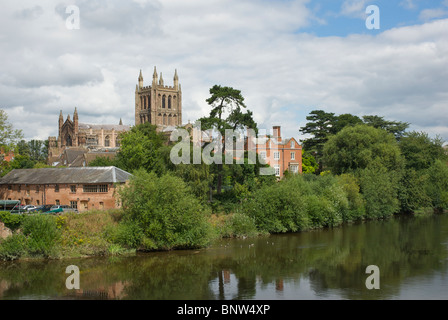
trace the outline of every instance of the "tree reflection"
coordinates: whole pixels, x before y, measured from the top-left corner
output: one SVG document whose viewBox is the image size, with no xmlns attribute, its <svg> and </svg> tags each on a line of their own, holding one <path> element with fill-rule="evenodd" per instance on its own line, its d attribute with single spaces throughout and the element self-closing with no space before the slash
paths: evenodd
<svg viewBox="0 0 448 320">
<path fill-rule="evenodd" d="M 392 219 L 387 221 L 375 221 L 326 230 L 319 230 L 295 234 L 287 234 L 251 239 L 222 241 L 209 248 L 196 251 L 157 252 L 117 258 L 98 258 L 58 261 L 27 261 L 0 263 L 0 299 L 15 299 L 23 297 L 73 299 L 99 298 L 116 299 L 172 300 L 255 299 L 262 294 L 264 299 L 275 299 L 280 294 L 287 299 L 293 299 L 300 290 L 308 290 L 302 283 L 304 278 L 317 298 L 337 297 L 344 299 L 388 299 L 399 295 L 403 283 L 410 279 L 436 272 L 447 273 L 447 266 L 448 216 L 432 216 L 421 218 Z M 65 268 L 70 264 L 77 265 L 81 271 L 81 292 L 72 292 L 65 288 Z M 367 276 L 365 272 L 367 265 L 377 265 L 381 272 L 381 290 L 369 290 L 364 286 Z"/>
</svg>

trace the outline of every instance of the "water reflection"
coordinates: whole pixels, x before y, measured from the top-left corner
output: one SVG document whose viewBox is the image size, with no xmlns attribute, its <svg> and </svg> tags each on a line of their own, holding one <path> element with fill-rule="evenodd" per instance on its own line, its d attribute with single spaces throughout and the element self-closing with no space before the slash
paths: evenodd
<svg viewBox="0 0 448 320">
<path fill-rule="evenodd" d="M 154 300 L 269 299 L 448 299 L 447 257 L 448 229 L 448 215 L 420 218 L 404 218 L 346 226 L 330 230 L 320 230 L 296 234 L 278 235 L 254 239 L 221 241 L 209 248 L 195 251 L 159 252 L 119 258 L 99 258 L 58 261 L 28 261 L 0 263 L 0 299 L 143 299 Z M 68 291 L 65 286 L 65 268 L 72 263 L 81 269 L 81 290 Z M 373 264 L 380 268 L 381 289 L 369 290 L 365 287 L 366 267 Z"/>
</svg>

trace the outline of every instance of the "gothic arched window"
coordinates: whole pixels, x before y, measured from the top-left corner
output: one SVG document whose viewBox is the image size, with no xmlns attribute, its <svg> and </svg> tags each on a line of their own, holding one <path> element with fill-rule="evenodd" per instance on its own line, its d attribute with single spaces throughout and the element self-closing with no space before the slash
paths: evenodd
<svg viewBox="0 0 448 320">
<path fill-rule="evenodd" d="M 172 107 L 172 98 L 170 95 L 168 98 L 168 108 L 171 109 Z"/>
<path fill-rule="evenodd" d="M 165 108 L 166 106 L 166 95 L 163 95 L 162 100 L 162 108 Z"/>
<path fill-rule="evenodd" d="M 66 142 L 66 146 L 72 146 L 72 139 L 70 135 L 67 135 Z"/>
<path fill-rule="evenodd" d="M 110 145 L 110 138 L 108 134 L 105 138 L 105 139 L 104 143 L 105 147 L 109 147 Z"/>
</svg>

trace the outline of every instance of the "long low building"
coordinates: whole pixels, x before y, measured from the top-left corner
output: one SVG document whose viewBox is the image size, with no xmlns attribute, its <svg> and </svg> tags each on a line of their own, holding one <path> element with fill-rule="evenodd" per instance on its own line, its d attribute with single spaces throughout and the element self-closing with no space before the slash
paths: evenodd
<svg viewBox="0 0 448 320">
<path fill-rule="evenodd" d="M 22 204 L 29 205 L 67 205 L 81 212 L 93 209 L 112 209 L 120 206 L 116 198 L 116 189 L 118 185 L 124 184 L 129 180 L 132 175 L 124 170 L 112 166 L 110 167 L 83 167 L 61 168 L 19 169 L 12 170 L 0 180 L 0 200 L 20 200 Z"/>
</svg>

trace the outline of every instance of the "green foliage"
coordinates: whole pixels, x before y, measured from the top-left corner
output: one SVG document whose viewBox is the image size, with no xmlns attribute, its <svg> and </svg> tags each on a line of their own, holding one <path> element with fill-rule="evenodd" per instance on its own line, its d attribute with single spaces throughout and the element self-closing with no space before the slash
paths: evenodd
<svg viewBox="0 0 448 320">
<path fill-rule="evenodd" d="M 162 173 L 164 166 L 163 162 L 159 154 L 159 150 L 163 145 L 165 141 L 165 138 L 162 133 L 158 133 L 155 126 L 149 123 L 145 123 L 133 127 L 130 131 L 121 134 L 121 145 L 120 150 L 117 155 L 117 166 L 129 172 L 142 168 L 149 172 L 150 171 L 155 171 L 159 173 Z"/>
<path fill-rule="evenodd" d="M 375 219 L 386 218 L 391 216 L 399 211 L 399 202 L 397 196 L 397 190 L 398 182 L 397 175 L 393 172 L 389 171 L 384 167 L 379 164 L 373 164 L 359 172 L 361 191 L 365 200 L 366 212 L 366 217 L 370 219 Z"/>
<path fill-rule="evenodd" d="M 313 136 L 303 141 L 303 148 L 314 154 L 318 163 L 321 163 L 323 152 L 324 145 L 328 140 L 329 136 L 333 133 L 332 130 L 335 118 L 335 113 L 328 113 L 322 110 L 313 110 L 306 118 L 308 121 L 304 127 L 300 128 L 300 132 L 303 134 L 308 134 Z"/>
<path fill-rule="evenodd" d="M 27 238 L 22 234 L 15 234 L 10 236 L 3 240 L 0 240 L 0 260 L 14 260 L 18 259 L 27 253 Z"/>
<path fill-rule="evenodd" d="M 428 177 L 426 187 L 426 192 L 431 200 L 431 204 L 435 212 L 441 213 L 444 209 L 448 208 L 448 165 L 440 160 L 436 160 L 432 166 L 427 170 Z"/>
<path fill-rule="evenodd" d="M 348 203 L 348 207 L 343 216 L 343 221 L 353 221 L 363 219 L 365 215 L 365 203 L 361 193 L 359 183 L 356 178 L 353 174 L 343 174 L 337 177 L 337 181 L 344 191 L 347 198 Z"/>
<path fill-rule="evenodd" d="M 261 233 L 257 229 L 254 218 L 248 216 L 248 215 L 241 213 L 235 213 L 230 216 L 225 222 L 223 236 L 226 237 L 253 237 L 258 235 Z"/>
<path fill-rule="evenodd" d="M 430 138 L 427 133 L 412 131 L 414 132 L 407 133 L 400 139 L 399 144 L 402 153 L 406 160 L 406 168 L 413 169 L 418 171 L 428 169 L 437 159 L 446 160 L 447 156 L 443 147 L 443 141 L 439 138 Z"/>
<path fill-rule="evenodd" d="M 331 171 L 336 174 L 340 174 L 350 172 L 355 172 L 360 169 L 364 169 L 373 163 L 381 163 L 387 170 L 400 170 L 403 166 L 404 162 L 399 149 L 397 142 L 392 134 L 390 134 L 384 130 L 365 125 L 359 125 L 352 127 L 346 127 L 337 134 L 331 137 L 324 146 L 325 160 L 324 162 Z"/>
<path fill-rule="evenodd" d="M 8 120 L 8 115 L 4 110 L 0 109 L 0 148 L 5 153 L 9 151 L 14 149 L 19 141 L 23 138 L 23 134 L 21 130 L 14 129 L 12 124 Z"/>
<path fill-rule="evenodd" d="M 257 132 L 257 125 L 253 118 L 253 113 L 249 110 L 244 113 L 241 109 L 246 108 L 241 91 L 230 87 L 225 87 L 218 85 L 214 85 L 209 91 L 211 96 L 206 101 L 212 108 L 208 117 L 204 117 L 198 120 L 201 124 L 202 130 L 213 129 L 220 133 L 222 137 L 225 137 L 225 130 L 230 129 L 234 131 L 243 129 L 246 127 Z M 214 173 L 216 177 L 216 185 L 217 193 L 220 194 L 222 189 L 224 170 L 223 164 L 212 165 L 212 173 Z M 226 147 L 224 142 L 224 146 L 219 151 L 223 159 L 225 153 Z"/>
<path fill-rule="evenodd" d="M 18 214 L 13 214 L 8 211 L 2 211 L 4 212 L 0 212 L 0 221 L 4 223 L 6 227 L 12 230 L 17 230 L 20 226 L 23 221 L 24 217 L 24 215 Z"/>
<path fill-rule="evenodd" d="M 22 232 L 27 238 L 27 249 L 30 254 L 34 254 L 46 256 L 52 255 L 59 239 L 60 240 L 61 232 L 56 223 L 55 217 L 48 215 L 31 215 L 25 217 L 22 226 Z"/>
<path fill-rule="evenodd" d="M 113 158 L 111 158 L 104 156 L 99 156 L 90 162 L 88 166 L 91 167 L 98 167 L 119 166 L 118 161 Z"/>
<path fill-rule="evenodd" d="M 291 231 L 298 231 L 307 229 L 309 225 L 309 221 L 301 195 L 300 188 L 303 183 L 302 179 L 296 179 L 292 178 L 287 180 L 281 181 L 277 184 L 269 185 L 263 187 L 255 191 L 250 199 L 243 204 L 243 211 L 249 216 L 253 218 L 259 231 L 265 231 L 271 233 L 279 233 Z"/>
<path fill-rule="evenodd" d="M 318 169 L 319 166 L 315 158 L 310 152 L 306 151 L 305 150 L 302 154 L 302 173 L 305 174 L 311 174 L 315 173 Z"/>
<path fill-rule="evenodd" d="M 128 248 L 132 248 L 137 249 L 141 246 L 143 237 L 144 235 L 143 230 L 136 221 L 129 220 L 127 221 L 123 221 L 113 228 L 113 230 L 109 232 L 108 237 L 110 240 L 112 242 Z"/>
<path fill-rule="evenodd" d="M 125 219 L 135 222 L 143 231 L 144 236 L 143 243 L 150 243 L 152 247 L 159 249 L 191 248 L 202 247 L 208 244 L 210 240 L 211 227 L 207 220 L 208 212 L 198 199 L 194 197 L 185 182 L 180 178 L 168 174 L 158 177 L 153 173 L 148 173 L 140 168 L 131 179 L 129 185 L 122 188 L 119 192 L 123 206 Z"/>
<path fill-rule="evenodd" d="M 398 199 L 400 203 L 400 213 L 413 213 L 418 210 L 426 207 L 430 207 L 431 203 L 431 199 L 427 194 L 425 188 L 427 181 L 428 176 L 411 168 L 409 168 L 404 170 L 404 172 L 399 182 L 398 187 Z"/>
<path fill-rule="evenodd" d="M 366 116 L 363 116 L 363 122 L 367 125 L 371 126 L 375 128 L 384 130 L 392 134 L 399 140 L 403 135 L 405 131 L 409 126 L 409 123 L 397 121 L 390 121 L 386 120 L 382 117 L 374 115 L 370 115 Z"/>
</svg>

